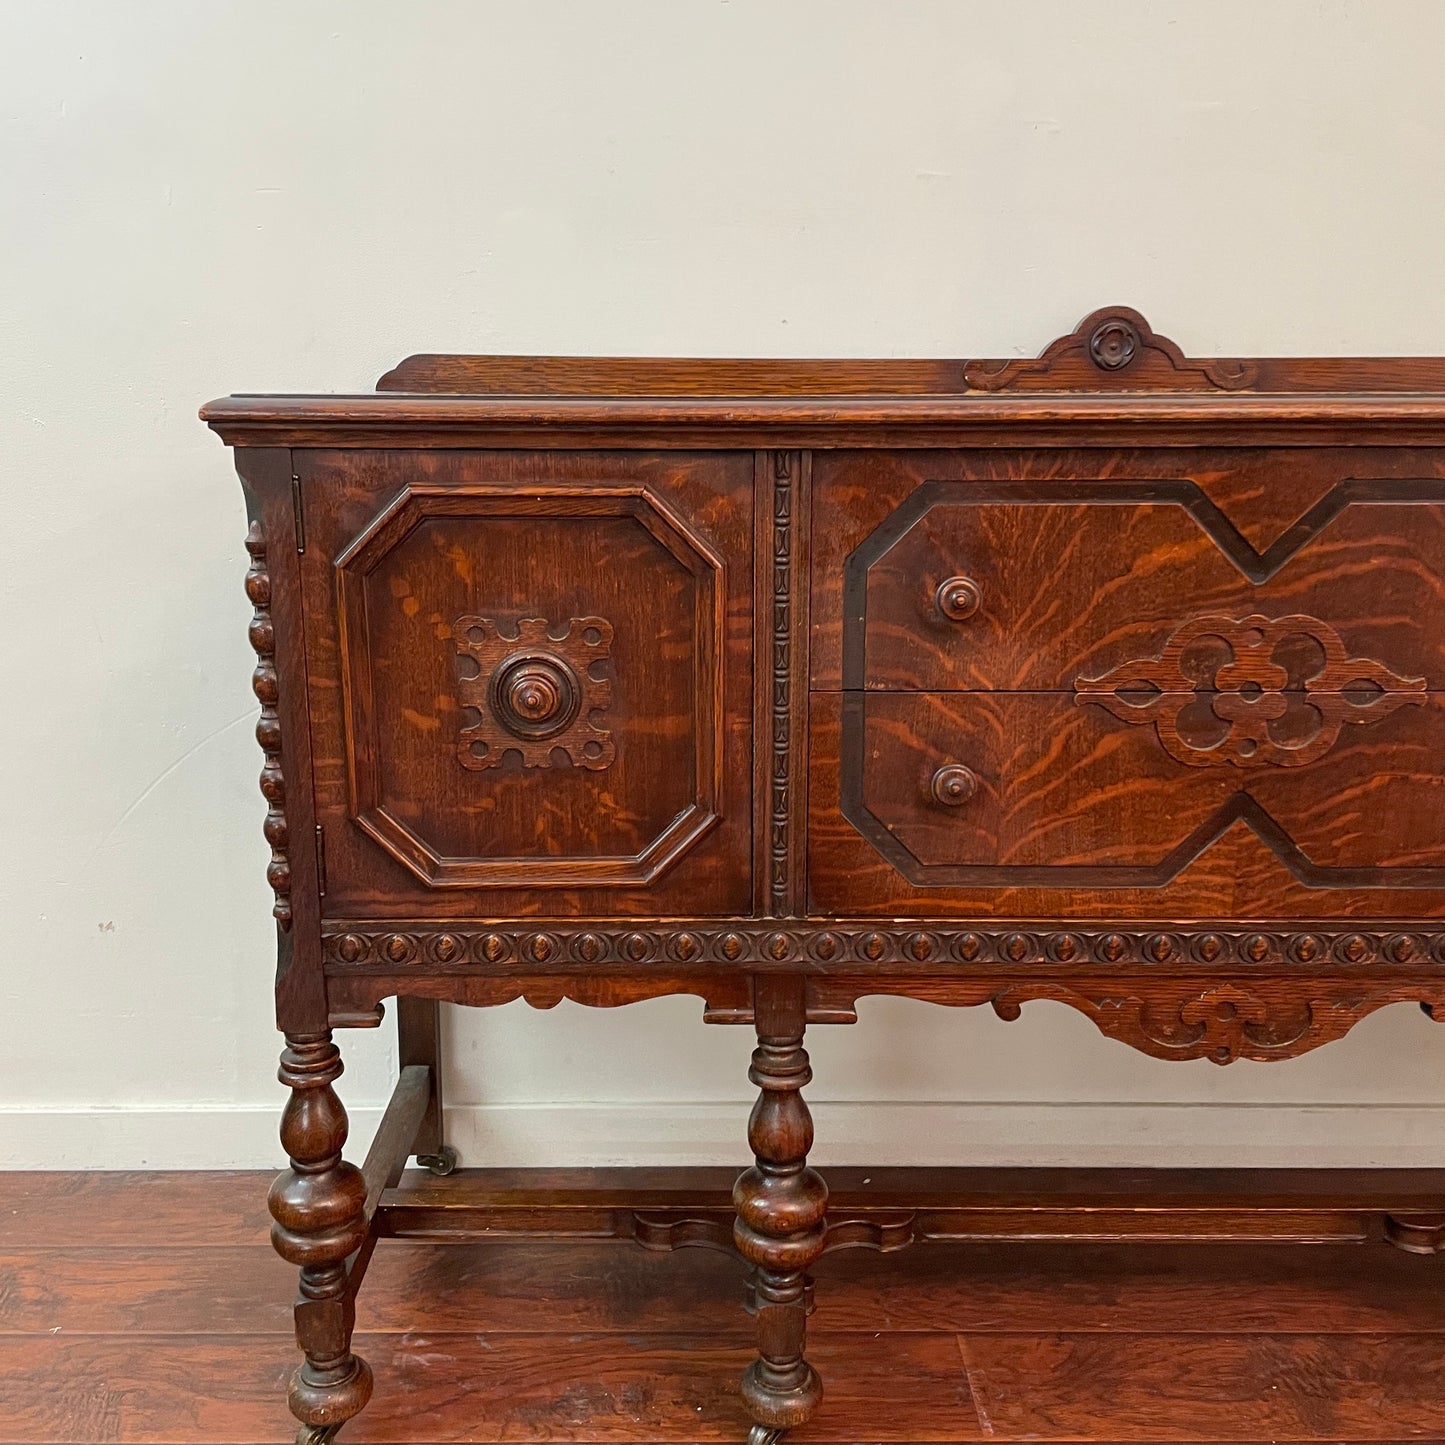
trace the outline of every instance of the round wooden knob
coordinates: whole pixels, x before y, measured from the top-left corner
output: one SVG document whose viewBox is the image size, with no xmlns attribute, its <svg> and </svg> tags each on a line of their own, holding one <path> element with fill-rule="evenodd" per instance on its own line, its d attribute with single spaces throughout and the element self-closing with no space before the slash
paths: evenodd
<svg viewBox="0 0 1445 1445">
<path fill-rule="evenodd" d="M 976 792 L 978 784 L 976 775 L 967 767 L 960 764 L 949 764 L 940 768 L 934 773 L 931 783 L 931 792 L 936 801 L 943 805 L 953 807 L 960 806 L 970 800 Z"/>
<path fill-rule="evenodd" d="M 563 731 L 574 721 L 580 704 L 581 690 L 575 672 L 559 658 L 543 655 L 516 655 L 505 660 L 496 670 L 491 687 L 493 711 L 503 726 L 515 736 L 527 738 L 547 738 Z"/>
<path fill-rule="evenodd" d="M 960 575 L 948 579 L 940 584 L 935 594 L 935 602 L 940 613 L 950 620 L 961 621 L 971 617 L 981 606 L 981 592 L 977 583 L 969 577 Z"/>
</svg>

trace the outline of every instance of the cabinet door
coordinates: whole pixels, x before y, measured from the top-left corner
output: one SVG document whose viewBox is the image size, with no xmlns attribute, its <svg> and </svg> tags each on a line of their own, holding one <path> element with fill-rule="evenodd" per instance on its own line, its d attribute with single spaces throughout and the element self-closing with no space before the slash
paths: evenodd
<svg viewBox="0 0 1445 1445">
<path fill-rule="evenodd" d="M 303 581 L 317 801 L 326 865 L 325 917 L 472 918 L 531 914 L 726 913 L 746 911 L 750 896 L 751 454 L 335 451 L 296 454 L 304 530 Z"/>
<path fill-rule="evenodd" d="M 818 910 L 1137 918 L 1382 918 L 1445 914 L 1445 459 L 1438 451 L 1301 449 L 833 456 L 814 462 L 815 508 L 834 523 L 816 536 L 809 897 Z"/>
</svg>

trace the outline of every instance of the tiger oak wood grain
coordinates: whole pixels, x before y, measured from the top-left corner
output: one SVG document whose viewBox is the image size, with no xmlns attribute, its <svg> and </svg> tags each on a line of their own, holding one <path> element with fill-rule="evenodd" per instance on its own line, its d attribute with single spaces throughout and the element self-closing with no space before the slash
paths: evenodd
<svg viewBox="0 0 1445 1445">
<path fill-rule="evenodd" d="M 920 870 L 987 865 L 1008 868 L 1134 870 L 1141 889 L 1163 890 L 1197 853 L 1191 847 L 1176 864 L 1166 861 L 1243 792 L 1288 834 L 1305 859 L 1281 861 L 1286 873 L 1351 869 L 1381 871 L 1380 879 L 1347 879 L 1353 887 L 1385 886 L 1410 870 L 1434 869 L 1436 898 L 1445 884 L 1445 782 L 1437 769 L 1445 744 L 1445 696 L 1435 692 L 1380 719 L 1342 728 L 1334 746 L 1321 759 L 1289 769 L 1268 762 L 1193 768 L 1168 755 L 1151 727 L 1130 726 L 1101 707 L 1055 693 L 989 693 L 960 704 L 946 694 L 870 694 L 862 703 L 861 804 L 901 844 Z M 977 792 L 958 808 L 940 807 L 928 783 L 942 761 L 966 764 L 977 780 Z M 1220 911 L 1229 917 L 1269 914 L 1242 881 Z M 1082 880 L 1056 873 L 1061 889 Z"/>
<path fill-rule="evenodd" d="M 1205 837 L 1243 786 L 1317 865 L 1375 867 L 1389 857 L 1406 867 L 1438 868 L 1443 860 L 1432 799 L 1441 788 L 1429 739 L 1438 737 L 1442 714 L 1438 696 L 1368 728 L 1348 729 L 1332 753 L 1304 769 L 1193 769 L 1173 761 L 1150 733 L 1056 694 L 971 694 L 966 708 L 920 694 L 868 695 L 865 711 L 862 799 L 881 827 L 922 856 L 911 881 L 844 816 L 843 694 L 816 692 L 811 699 L 809 902 L 813 912 L 918 917 L 1301 919 L 1438 916 L 1445 904 L 1442 888 L 1391 886 L 1388 874 L 1366 887 L 1313 887 L 1246 821 L 1229 822 L 1207 847 L 1178 849 L 1203 828 Z M 939 809 L 926 790 L 934 768 L 954 760 L 965 762 L 980 775 L 979 793 L 960 809 Z M 971 883 L 946 870 L 967 865 L 1066 869 L 1057 875 L 1019 872 L 1016 886 L 1003 870 Z M 1149 876 L 1096 874 L 1083 889 L 1067 870 L 1106 866 L 1147 869 Z"/>
<path fill-rule="evenodd" d="M 1427 489 L 1445 479 L 1440 450 L 1395 448 L 1129 448 L 1104 449 L 908 451 L 879 449 L 820 452 L 814 457 L 815 519 L 811 647 L 813 687 L 832 691 L 842 686 L 843 575 L 846 559 L 926 485 L 935 484 L 938 500 L 869 571 L 868 620 L 878 655 L 867 674 L 870 685 L 916 688 L 1072 688 L 1075 675 L 1105 657 L 1098 670 L 1152 651 L 1185 616 L 1216 611 L 1258 611 L 1257 597 L 1287 613 L 1335 606 L 1361 650 L 1376 656 L 1402 649 L 1416 671 L 1440 667 L 1437 638 L 1423 630 L 1420 617 L 1374 605 L 1373 585 L 1425 603 L 1439 596 L 1439 549 L 1416 544 L 1416 527 L 1439 529 L 1439 508 L 1427 503 L 1356 503 L 1293 538 L 1289 532 L 1346 481 Z M 1243 561 L 1277 548 L 1278 568 L 1268 580 L 1254 586 L 1181 500 L 1127 505 L 1150 483 L 1165 483 L 1176 492 L 1195 491 L 1216 510 L 1215 531 Z M 946 622 L 933 605 L 937 583 L 958 572 L 979 577 L 983 605 L 966 623 Z M 1046 500 L 988 502 L 985 496 L 1030 487 Z M 1371 547 L 1381 547 L 1401 565 L 1382 578 Z M 1069 493 L 1087 488 L 1098 501 L 1069 501 Z"/>
<path fill-rule="evenodd" d="M 1072 690 L 1079 678 L 1101 675 L 1129 661 L 1159 656 L 1181 624 L 1198 616 L 1307 615 L 1339 628 L 1352 656 L 1387 660 L 1393 670 L 1439 689 L 1445 679 L 1445 642 L 1430 622 L 1445 600 L 1445 467 L 1434 453 L 1410 481 L 1421 500 L 1355 502 L 1324 523 L 1263 581 L 1250 580 L 1181 501 L 1128 501 L 1146 492 L 1114 481 L 1098 492 L 1120 499 L 1074 502 L 1082 483 L 1035 484 L 1041 501 L 993 500 L 1007 492 L 995 487 L 950 484 L 868 570 L 864 684 L 871 688 L 905 690 Z M 950 621 L 934 603 L 936 588 L 957 573 L 973 578 L 982 597 L 977 611 L 964 621 Z M 1254 549 L 1235 550 L 1254 567 Z"/>
</svg>

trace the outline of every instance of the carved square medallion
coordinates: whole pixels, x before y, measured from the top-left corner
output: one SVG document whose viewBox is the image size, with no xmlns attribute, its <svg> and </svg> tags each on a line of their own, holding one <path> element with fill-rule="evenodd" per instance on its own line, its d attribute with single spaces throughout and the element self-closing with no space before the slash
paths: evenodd
<svg viewBox="0 0 1445 1445">
<path fill-rule="evenodd" d="M 572 618 L 556 630 L 545 618 L 522 618 L 511 635 L 495 619 L 469 615 L 457 618 L 452 629 L 458 656 L 457 694 L 467 720 L 457 741 L 457 754 L 462 766 L 473 771 L 499 767 L 508 751 L 518 752 L 525 768 L 552 768 L 556 751 L 564 752 L 574 766 L 595 770 L 609 768 L 617 755 L 610 731 L 600 724 L 612 701 L 612 681 L 595 675 L 594 667 L 610 658 L 614 627 L 601 617 Z"/>
</svg>

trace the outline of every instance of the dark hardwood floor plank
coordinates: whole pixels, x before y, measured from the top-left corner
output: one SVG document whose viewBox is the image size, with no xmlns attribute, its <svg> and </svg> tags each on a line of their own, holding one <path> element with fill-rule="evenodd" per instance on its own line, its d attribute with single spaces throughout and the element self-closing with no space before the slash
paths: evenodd
<svg viewBox="0 0 1445 1445">
<path fill-rule="evenodd" d="M 289 1338 L 293 1332 L 292 1306 L 297 1290 L 296 1270 L 278 1257 L 269 1244 L 236 1247 L 34 1250 L 0 1253 L 0 1334 L 225 1334 L 274 1332 Z"/>
<path fill-rule="evenodd" d="M 376 1371 L 376 1396 L 345 1432 L 352 1445 L 397 1445 L 401 1442 L 722 1442 L 738 1445 L 749 1426 L 736 1383 L 752 1347 L 657 1335 L 512 1337 L 418 1333 L 403 1335 L 357 1335 L 357 1348 Z M 93 1441 L 129 1445 L 269 1445 L 293 1439 L 283 1398 L 294 1355 L 277 1336 L 216 1338 L 57 1336 L 0 1340 L 0 1441 L 7 1445 L 93 1445 Z M 900 1335 L 823 1340 L 811 1354 L 830 1381 L 828 1410 L 797 1441 L 971 1441 L 984 1438 L 953 1337 Z"/>
<path fill-rule="evenodd" d="M 924 1245 L 887 1257 L 848 1249 L 825 1257 L 818 1268 L 816 1328 L 832 1331 L 879 1329 L 979 1333 L 1120 1332 L 1217 1332 L 1224 1321 L 1234 1333 L 1425 1333 L 1445 1330 L 1445 1257 L 1421 1257 L 1385 1246 L 988 1244 Z"/>
<path fill-rule="evenodd" d="M 1408 1256 L 1383 1246 L 1004 1244 L 927 1244 L 893 1255 L 846 1249 L 821 1261 L 809 1352 L 825 1378 L 826 1404 L 789 1445 L 1043 1439 L 1055 1445 L 1261 1445 L 1264 1440 L 1370 1445 L 1445 1438 L 1445 1259 Z M 290 1314 L 296 1274 L 270 1250 L 265 1209 L 268 1173 L 0 1175 L 0 1445 L 290 1444 L 294 1431 L 283 1398 L 296 1359 Z M 740 1261 L 709 1249 L 652 1254 L 628 1243 L 495 1240 L 440 1244 L 383 1240 L 361 1293 L 358 1348 L 376 1369 L 376 1397 L 341 1437 L 358 1445 L 512 1442 L 742 1442 L 747 1425 L 736 1381 L 753 1348 Z M 565 1170 L 549 1181 L 565 1207 L 585 1199 Z"/>
<path fill-rule="evenodd" d="M 819 1266 L 815 1330 L 967 1333 L 1116 1332 L 1216 1332 L 1224 1319 L 1234 1333 L 1394 1334 L 1445 1331 L 1445 1259 L 1415 1257 L 1386 1247 L 989 1245 L 925 1245 L 889 1257 L 858 1249 L 829 1256 Z M 744 1276 L 742 1262 L 706 1248 L 655 1254 L 625 1243 L 486 1242 L 439 1244 L 387 1240 L 378 1248 L 358 1301 L 360 1327 L 383 1332 L 589 1333 L 670 1332 L 747 1340 L 753 1327 L 742 1311 Z M 295 1272 L 266 1245 L 211 1247 L 11 1251 L 0 1255 L 0 1333 L 290 1333 Z"/>
<path fill-rule="evenodd" d="M 259 1171 L 142 1171 L 78 1172 L 0 1171 L 0 1251 L 21 1248 L 83 1248 L 147 1246 L 162 1240 L 171 1245 L 209 1244 L 232 1245 L 268 1241 L 270 1222 L 265 1201 L 273 1174 Z"/>
<path fill-rule="evenodd" d="M 1400 1441 L 1442 1439 L 1440 1340 L 1432 1337 L 974 1336 L 821 1336 L 811 1352 L 828 1384 L 827 1403 L 814 1421 L 791 1437 L 800 1445 L 855 1441 L 965 1442 L 977 1439 L 1115 1442 Z M 735 1384 L 748 1347 L 652 1335 L 513 1337 L 418 1333 L 360 1336 L 358 1346 L 377 1372 L 377 1396 L 347 1431 L 355 1445 L 409 1442 L 740 1441 L 747 1425 Z M 0 1341 L 0 1440 L 9 1445 L 120 1443 L 124 1445 L 239 1445 L 289 1441 L 282 1394 L 293 1356 L 277 1336 L 214 1338 L 72 1336 Z M 985 1423 L 979 1424 L 970 1393 L 971 1379 Z"/>
<path fill-rule="evenodd" d="M 959 1343 L 979 1409 L 993 1440 L 1104 1438 L 1119 1442 L 1211 1439 L 1337 1442 L 1342 1439 L 1390 1441 L 1445 1440 L 1445 1343 L 1438 1336 L 1154 1335 L 1057 1334 L 1033 1336 L 959 1336 Z M 1207 1296 L 1200 1296 L 1200 1308 L 1213 1309 Z"/>
<path fill-rule="evenodd" d="M 708 1249 L 655 1255 L 630 1244 L 570 1245 L 535 1243 L 422 1244 L 383 1240 L 371 1263 L 358 1302 L 358 1327 L 381 1332 L 594 1333 L 673 1332 L 750 1340 L 754 1326 L 743 1310 L 745 1276 L 742 1261 Z M 297 1272 L 267 1245 L 232 1248 L 67 1251 L 35 1250 L 0 1255 L 0 1333 L 166 1333 L 291 1335 Z"/>
</svg>

